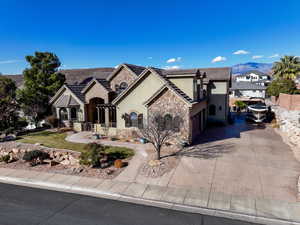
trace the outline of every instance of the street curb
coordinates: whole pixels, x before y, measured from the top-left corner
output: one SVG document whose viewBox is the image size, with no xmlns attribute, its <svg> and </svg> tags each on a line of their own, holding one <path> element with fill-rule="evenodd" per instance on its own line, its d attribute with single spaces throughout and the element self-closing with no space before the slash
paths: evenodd
<svg viewBox="0 0 300 225">
<path fill-rule="evenodd" d="M 279 219 L 250 215 L 229 211 L 224 210 L 207 208 L 203 207 L 199 207 L 162 201 L 153 200 L 124 195 L 117 193 L 113 193 L 104 191 L 100 191 L 99 189 L 77 187 L 72 185 L 66 185 L 54 183 L 39 181 L 31 181 L 27 179 L 18 178 L 6 176 L 0 176 L 0 182 L 5 183 L 18 185 L 36 188 L 40 188 L 49 190 L 60 191 L 70 193 L 86 195 L 95 197 L 99 197 L 112 200 L 116 200 L 126 202 L 137 204 L 157 207 L 162 208 L 169 209 L 191 213 L 196 213 L 204 215 L 220 217 L 237 220 L 268 225 L 300 225 L 300 223 L 295 221 L 290 221 Z"/>
</svg>

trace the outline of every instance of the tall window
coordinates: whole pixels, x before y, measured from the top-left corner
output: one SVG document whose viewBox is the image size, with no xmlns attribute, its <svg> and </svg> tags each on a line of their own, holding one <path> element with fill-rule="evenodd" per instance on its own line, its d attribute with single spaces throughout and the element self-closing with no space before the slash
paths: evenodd
<svg viewBox="0 0 300 225">
<path fill-rule="evenodd" d="M 131 127 L 138 127 L 138 117 L 137 113 L 134 112 L 130 113 L 130 115 Z"/>
<path fill-rule="evenodd" d="M 210 105 L 209 108 L 209 115 L 213 116 L 216 115 L 216 106 L 214 105 Z"/>
<path fill-rule="evenodd" d="M 125 127 L 134 127 L 143 128 L 143 114 L 138 114 L 134 112 L 129 113 L 131 114 L 127 114 L 125 113 L 122 117 L 125 121 Z"/>
<path fill-rule="evenodd" d="M 175 132 L 179 132 L 180 130 L 181 118 L 179 116 L 175 116 L 173 120 L 173 131 Z"/>
<path fill-rule="evenodd" d="M 171 115 L 170 114 L 166 114 L 164 117 L 164 128 L 167 130 L 171 130 L 172 128 L 172 119 L 173 119 Z"/>
<path fill-rule="evenodd" d="M 60 111 L 60 119 L 63 120 L 68 120 L 68 112 L 66 108 L 61 108 Z"/>
<path fill-rule="evenodd" d="M 71 108 L 71 119 L 76 120 L 77 118 L 77 112 L 76 108 Z"/>
</svg>

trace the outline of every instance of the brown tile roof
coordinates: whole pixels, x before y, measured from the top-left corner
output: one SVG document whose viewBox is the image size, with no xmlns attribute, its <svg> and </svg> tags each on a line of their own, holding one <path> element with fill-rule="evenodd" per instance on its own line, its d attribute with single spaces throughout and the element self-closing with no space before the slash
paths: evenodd
<svg viewBox="0 0 300 225">
<path fill-rule="evenodd" d="M 197 69 L 185 69 L 169 70 L 163 70 L 163 74 L 168 75 L 186 75 L 190 74 L 192 75 L 196 75 L 196 74 L 199 69 L 195 68 Z"/>
<path fill-rule="evenodd" d="M 140 75 L 146 68 L 146 67 L 134 65 L 132 64 L 124 63 L 124 65 L 125 65 L 130 69 L 137 75 Z"/>
<path fill-rule="evenodd" d="M 85 97 L 83 93 L 82 95 L 82 91 L 86 85 L 81 85 L 73 84 L 75 85 L 64 84 L 82 101 L 83 102 L 85 102 Z"/>
<path fill-rule="evenodd" d="M 74 69 L 60 70 L 59 72 L 63 73 L 65 75 L 67 84 L 86 84 L 94 78 L 105 79 L 109 76 L 109 74 L 115 69 L 113 68 L 91 68 L 87 69 Z M 16 82 L 17 87 L 20 87 L 23 83 L 23 75 L 21 74 L 19 75 L 4 75 L 9 78 L 10 78 Z"/>
<path fill-rule="evenodd" d="M 110 84 L 106 79 L 95 79 L 108 91 L 112 91 Z"/>
<path fill-rule="evenodd" d="M 105 79 L 107 78 L 114 69 L 115 68 L 91 68 L 89 69 L 76 69 L 64 70 L 60 70 L 60 72 L 64 74 L 66 77 L 66 83 L 71 84 L 86 84 L 94 78 Z"/>
<path fill-rule="evenodd" d="M 231 67 L 219 67 L 215 68 L 199 68 L 200 73 L 206 72 L 206 79 L 211 80 L 231 80 Z"/>
</svg>

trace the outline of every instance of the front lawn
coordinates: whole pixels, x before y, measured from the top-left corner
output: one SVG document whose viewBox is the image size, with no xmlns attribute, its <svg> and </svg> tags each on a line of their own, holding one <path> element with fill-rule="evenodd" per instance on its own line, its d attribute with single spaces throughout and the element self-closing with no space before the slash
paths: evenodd
<svg viewBox="0 0 300 225">
<path fill-rule="evenodd" d="M 65 139 L 67 135 L 67 133 L 59 133 L 48 131 L 40 131 L 42 132 L 37 132 L 28 134 L 23 136 L 20 136 L 18 140 L 16 141 L 20 142 L 32 144 L 39 143 L 44 146 L 51 148 L 65 149 L 77 151 L 81 152 L 84 151 L 84 148 L 86 144 L 67 142 Z"/>
</svg>

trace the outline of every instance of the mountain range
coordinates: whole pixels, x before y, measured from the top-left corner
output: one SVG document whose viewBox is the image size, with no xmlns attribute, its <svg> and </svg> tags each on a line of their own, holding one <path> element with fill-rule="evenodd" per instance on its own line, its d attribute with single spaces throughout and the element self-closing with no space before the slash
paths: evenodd
<svg viewBox="0 0 300 225">
<path fill-rule="evenodd" d="M 272 68 L 273 63 L 263 63 L 249 62 L 247 63 L 237 64 L 233 66 L 232 67 L 232 72 L 234 75 L 241 74 L 242 74 L 249 71 L 253 70 L 257 70 L 264 73 L 271 74 Z"/>
</svg>

